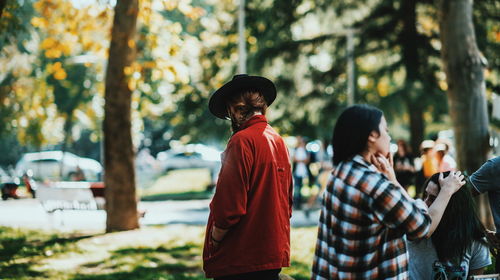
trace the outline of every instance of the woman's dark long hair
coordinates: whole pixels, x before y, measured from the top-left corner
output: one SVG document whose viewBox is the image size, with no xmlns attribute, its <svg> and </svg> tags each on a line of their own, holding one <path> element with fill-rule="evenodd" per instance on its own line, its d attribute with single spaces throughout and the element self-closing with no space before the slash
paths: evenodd
<svg viewBox="0 0 500 280">
<path fill-rule="evenodd" d="M 333 159 L 334 164 L 336 165 L 343 161 L 347 160 L 362 152 L 366 147 L 369 135 L 373 131 L 379 132 L 379 125 L 383 115 L 382 111 L 372 106 L 366 105 L 353 105 L 342 112 L 337 121 L 333 132 L 332 143 L 334 152 Z"/>
<path fill-rule="evenodd" d="M 485 236 L 485 230 L 476 213 L 475 206 L 470 190 L 469 183 L 459 189 L 457 192 L 452 195 L 439 224 L 432 236 L 432 242 L 435 248 L 440 261 L 450 261 L 454 263 L 459 263 L 474 240 L 482 243 Z M 431 180 L 441 189 L 439 182 L 439 172 L 429 178 L 424 184 L 424 191 Z M 449 176 L 450 171 L 442 173 L 444 177 Z"/>
</svg>

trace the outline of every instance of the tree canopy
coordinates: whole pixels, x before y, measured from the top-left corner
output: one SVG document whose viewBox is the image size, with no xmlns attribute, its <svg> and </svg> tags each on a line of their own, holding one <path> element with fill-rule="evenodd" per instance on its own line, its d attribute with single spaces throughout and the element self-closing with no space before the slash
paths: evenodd
<svg viewBox="0 0 500 280">
<path fill-rule="evenodd" d="M 329 139 L 337 115 L 347 104 L 347 70 L 348 52 L 346 35 L 352 30 L 355 70 L 355 102 L 369 103 L 382 107 L 395 130 L 394 137 L 412 139 L 414 149 L 421 140 L 450 125 L 446 97 L 447 83 L 439 55 L 441 48 L 436 6 L 430 1 L 373 0 L 369 1 L 247 0 L 245 8 L 247 24 L 245 34 L 248 51 L 248 73 L 267 76 L 277 83 L 278 99 L 269 111 L 269 120 L 285 135 L 301 134 L 313 138 Z M 60 147 L 67 142 L 69 150 L 76 149 L 79 141 L 97 143 L 102 140 L 102 127 L 104 95 L 104 71 L 107 59 L 113 6 L 108 1 L 30 0 L 21 1 L 7 0 L 0 19 L 0 75 L 0 133 L 5 140 L 14 133 L 22 145 L 31 149 L 46 147 Z M 207 109 L 208 98 L 213 91 L 236 74 L 238 58 L 237 45 L 237 2 L 228 0 L 158 1 L 140 1 L 137 29 L 137 59 L 125 70 L 130 79 L 129 86 L 132 91 L 132 128 L 135 147 L 149 146 L 154 154 L 169 147 L 169 141 L 198 142 L 220 145 L 229 137 L 228 123 L 211 116 Z M 487 97 L 498 91 L 499 40 L 498 1 L 476 1 L 473 9 L 478 46 L 488 65 L 485 76 Z M 82 149 L 96 158 L 97 153 Z M 96 145 L 87 148 L 98 149 Z"/>
</svg>

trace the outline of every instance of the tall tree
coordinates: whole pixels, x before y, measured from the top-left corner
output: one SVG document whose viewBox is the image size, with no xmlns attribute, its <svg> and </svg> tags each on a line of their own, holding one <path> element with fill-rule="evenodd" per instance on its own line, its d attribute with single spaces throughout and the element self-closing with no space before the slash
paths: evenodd
<svg viewBox="0 0 500 280">
<path fill-rule="evenodd" d="M 451 117 L 454 129 L 458 163 L 459 169 L 470 173 L 478 169 L 487 159 L 489 137 L 484 75 L 485 61 L 477 47 L 476 38 L 472 16 L 473 0 L 441 0 L 438 2 L 440 34 L 442 45 L 441 54 L 448 85 L 448 100 Z M 486 217 L 487 201 L 480 201 L 480 211 L 483 221 L 487 221 Z"/>
<path fill-rule="evenodd" d="M 440 18 L 440 33 L 442 44 L 442 50 L 441 54 L 448 85 L 447 91 L 451 116 L 455 132 L 458 163 L 460 169 L 473 172 L 486 161 L 488 149 L 488 121 L 485 90 L 484 71 L 486 64 L 485 58 L 481 54 L 477 46 L 472 16 L 472 0 L 441 0 L 439 4 Z"/>
<path fill-rule="evenodd" d="M 131 97 L 132 93 L 128 82 L 130 78 L 126 73 L 126 69 L 131 66 L 135 58 L 135 42 L 134 38 L 139 7 L 138 0 L 123 0 L 116 3 L 109 53 L 109 60 L 106 75 L 105 100 L 104 135 L 105 161 L 106 208 L 107 214 L 106 231 L 109 232 L 135 229 L 139 227 L 138 219 L 134 165 L 134 155 L 131 131 Z"/>
<path fill-rule="evenodd" d="M 0 19 L 2 16 L 2 14 L 5 7 L 7 3 L 7 0 L 0 0 Z"/>
</svg>

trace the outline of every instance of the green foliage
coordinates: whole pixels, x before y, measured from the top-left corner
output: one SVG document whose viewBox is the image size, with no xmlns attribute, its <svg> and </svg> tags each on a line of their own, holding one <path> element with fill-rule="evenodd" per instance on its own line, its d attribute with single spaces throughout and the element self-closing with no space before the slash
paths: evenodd
<svg viewBox="0 0 500 280">
<path fill-rule="evenodd" d="M 24 52 L 27 52 L 23 45 L 26 40 L 30 38 L 30 22 L 34 12 L 32 4 L 33 0 L 26 0 L 22 1 L 16 0 L 5 0 L 5 6 L 0 18 L 0 53 L 4 47 L 12 44 L 17 45 L 18 48 Z"/>
<path fill-rule="evenodd" d="M 474 1 L 474 8 L 473 17 L 477 43 L 479 50 L 483 53 L 488 70 L 485 78 L 486 82 L 486 88 L 488 92 L 494 92 L 498 94 L 500 93 L 500 75 L 499 71 L 500 67 L 500 43 L 499 37 L 500 31 L 500 12 L 500 2 L 492 0 Z"/>
<path fill-rule="evenodd" d="M 26 151 L 21 145 L 16 137 L 15 130 L 11 130 L 10 133 L 0 134 L 0 153 L 3 157 L 0 157 L 0 166 L 6 167 L 6 168 L 10 167 L 14 168 L 16 163 L 21 157 L 22 153 Z"/>
</svg>

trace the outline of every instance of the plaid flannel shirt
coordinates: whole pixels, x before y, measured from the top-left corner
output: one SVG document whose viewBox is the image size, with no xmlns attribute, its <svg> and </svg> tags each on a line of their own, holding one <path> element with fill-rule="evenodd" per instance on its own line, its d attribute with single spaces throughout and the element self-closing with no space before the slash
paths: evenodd
<svg viewBox="0 0 500 280">
<path fill-rule="evenodd" d="M 404 196 L 399 187 L 390 182 L 386 176 L 376 170 L 374 166 L 364 160 L 360 155 L 356 155 L 352 160 L 340 163 L 333 172 L 333 179 L 329 184 L 324 194 L 311 279 L 408 279 L 408 260 L 404 235 L 410 240 L 421 239 L 426 235 L 430 227 L 431 219 L 425 209 L 418 207 L 415 201 Z"/>
</svg>

